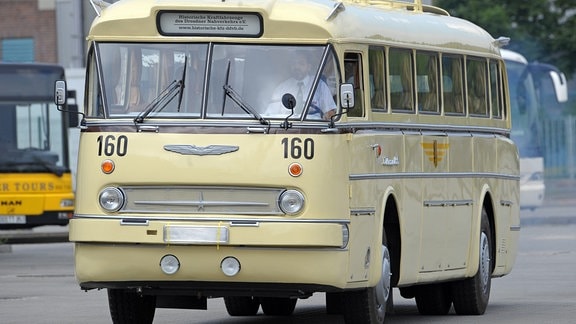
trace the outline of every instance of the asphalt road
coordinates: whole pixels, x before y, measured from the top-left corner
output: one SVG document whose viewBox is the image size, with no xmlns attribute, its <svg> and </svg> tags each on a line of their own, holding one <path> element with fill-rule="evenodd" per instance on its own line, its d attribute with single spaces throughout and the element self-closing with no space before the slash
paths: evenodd
<svg viewBox="0 0 576 324">
<path fill-rule="evenodd" d="M 510 275 L 493 280 L 491 299 L 486 314 L 479 316 L 457 316 L 452 312 L 446 316 L 419 316 L 414 300 L 405 300 L 395 293 L 395 314 L 387 316 L 388 323 L 575 323 L 576 305 L 576 206 L 549 206 L 533 211 L 523 211 L 519 251 L 515 267 Z M 0 246 L 0 273 L 0 323 L 14 324 L 25 323 L 111 323 L 105 291 L 84 292 L 79 289 L 74 278 L 73 247 L 72 243 L 46 243 L 42 244 L 17 244 Z M 343 323 L 341 316 L 325 314 L 323 294 L 317 294 L 307 300 L 300 300 L 292 317 L 268 317 L 261 314 L 253 317 L 241 318 L 228 316 L 221 299 L 209 300 L 208 311 L 157 309 L 155 323 L 202 323 L 206 324 L 227 323 Z M 46 228 L 34 232 L 62 231 L 62 228 Z"/>
</svg>

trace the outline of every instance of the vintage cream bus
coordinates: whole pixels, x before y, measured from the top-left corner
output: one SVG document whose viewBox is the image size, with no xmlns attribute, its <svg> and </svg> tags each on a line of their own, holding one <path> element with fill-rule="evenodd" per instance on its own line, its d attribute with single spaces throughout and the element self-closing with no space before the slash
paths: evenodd
<svg viewBox="0 0 576 324">
<path fill-rule="evenodd" d="M 70 224 L 70 241 L 75 243 L 76 276 L 82 290 L 107 289 L 113 322 L 152 322 L 156 308 L 207 308 L 207 298 L 222 297 L 231 316 L 253 316 L 261 309 L 265 315 L 291 315 L 298 299 L 325 292 L 327 313 L 341 314 L 347 323 L 382 323 L 392 306 L 392 289 L 397 287 L 404 298 L 415 298 L 421 314 L 448 314 L 453 304 L 456 314 L 484 314 L 490 294 L 491 278 L 509 274 L 515 261 L 519 231 L 519 166 L 517 148 L 509 138 L 511 126 L 506 72 L 499 48 L 504 42 L 469 22 L 449 16 L 444 10 L 415 3 L 367 0 L 345 1 L 318 0 L 228 1 L 123 0 L 110 5 L 93 0 L 98 13 L 89 34 L 85 114 L 80 140 L 75 214 Z"/>
</svg>

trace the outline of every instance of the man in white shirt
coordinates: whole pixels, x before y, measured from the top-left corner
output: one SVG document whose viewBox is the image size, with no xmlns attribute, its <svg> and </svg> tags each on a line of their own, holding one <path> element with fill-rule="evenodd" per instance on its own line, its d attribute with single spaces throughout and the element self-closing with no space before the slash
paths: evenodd
<svg viewBox="0 0 576 324">
<path fill-rule="evenodd" d="M 266 112 L 267 115 L 274 115 L 285 116 L 290 112 L 282 105 L 282 96 L 287 93 L 292 94 L 296 100 L 296 104 L 294 108 L 295 115 L 300 115 L 303 111 L 305 102 L 310 92 L 313 82 L 312 67 L 305 53 L 299 52 L 294 55 L 294 59 L 291 66 L 292 77 L 279 84 L 273 92 L 272 96 L 272 100 Z M 307 118 L 314 119 L 322 119 L 329 120 L 336 112 L 336 104 L 333 99 L 331 91 L 325 82 L 320 80 L 315 92 L 311 100 Z"/>
</svg>

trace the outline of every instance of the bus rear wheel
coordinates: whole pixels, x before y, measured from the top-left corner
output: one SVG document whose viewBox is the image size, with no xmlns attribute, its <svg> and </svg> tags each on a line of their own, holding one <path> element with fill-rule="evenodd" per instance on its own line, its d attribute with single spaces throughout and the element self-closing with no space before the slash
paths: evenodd
<svg viewBox="0 0 576 324">
<path fill-rule="evenodd" d="M 108 299 L 110 312 L 113 323 L 118 324 L 138 323 L 145 324 L 152 323 L 155 314 L 156 300 L 156 296 L 143 296 L 131 290 L 117 289 L 108 289 Z"/>
<path fill-rule="evenodd" d="M 491 277 L 493 266 L 494 258 L 492 254 L 492 234 L 487 212 L 484 206 L 482 210 L 480 240 L 479 263 L 478 271 L 473 277 L 452 283 L 452 295 L 455 312 L 460 315 L 480 315 L 484 313 L 488 304 L 491 287 Z"/>
</svg>

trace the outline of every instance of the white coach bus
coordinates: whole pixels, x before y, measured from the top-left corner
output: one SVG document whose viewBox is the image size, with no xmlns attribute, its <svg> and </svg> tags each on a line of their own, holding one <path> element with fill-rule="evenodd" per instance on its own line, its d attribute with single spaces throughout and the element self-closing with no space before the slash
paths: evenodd
<svg viewBox="0 0 576 324">
<path fill-rule="evenodd" d="M 517 145 L 520 157 L 520 209 L 535 209 L 543 204 L 545 196 L 544 166 L 545 142 L 544 120 L 548 115 L 561 114 L 561 103 L 567 102 L 568 96 L 567 82 L 563 73 L 553 66 L 536 62 L 529 63 L 524 56 L 519 53 L 510 50 L 502 49 L 501 53 L 506 65 L 509 82 L 512 123 L 511 137 Z"/>
</svg>

